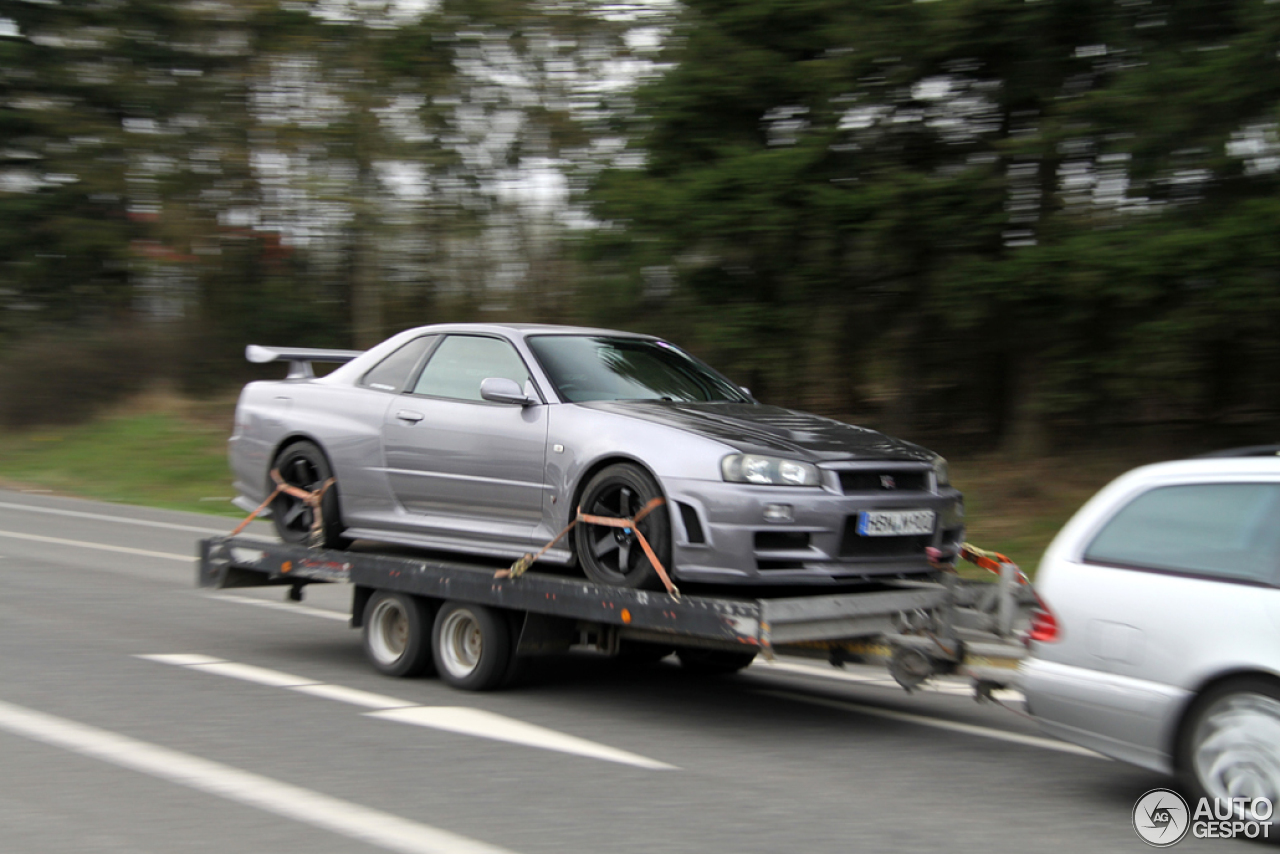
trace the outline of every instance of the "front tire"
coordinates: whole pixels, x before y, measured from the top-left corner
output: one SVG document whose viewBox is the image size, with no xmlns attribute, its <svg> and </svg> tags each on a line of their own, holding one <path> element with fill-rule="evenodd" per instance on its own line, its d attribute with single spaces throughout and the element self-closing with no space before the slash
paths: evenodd
<svg viewBox="0 0 1280 854">
<path fill-rule="evenodd" d="M 432 642 L 432 653 L 440 679 L 455 688 L 474 691 L 491 690 L 504 684 L 512 673 L 513 644 L 509 624 L 504 615 L 484 606 L 450 601 L 440 608 L 435 618 Z"/>
<path fill-rule="evenodd" d="M 1250 678 L 1232 681 L 1210 690 L 1197 700 L 1189 716 L 1182 740 L 1179 765 L 1201 796 L 1212 798 L 1267 798 L 1274 806 L 1280 799 L 1280 686 L 1266 679 Z"/>
<path fill-rule="evenodd" d="M 434 615 L 428 601 L 408 594 L 380 590 L 371 596 L 364 609 L 362 639 L 366 655 L 375 668 L 386 676 L 407 677 L 419 675 L 429 670 L 432 663 L 431 630 Z"/>
<path fill-rule="evenodd" d="M 622 587 L 645 589 L 663 589 L 661 580 L 631 529 L 580 523 L 575 541 L 577 555 L 587 577 L 598 583 Z M 587 483 L 580 506 L 585 514 L 612 518 L 632 518 L 652 499 L 663 497 L 658 484 L 649 473 L 634 464 L 621 463 L 605 467 Z M 637 526 L 666 570 L 671 573 L 671 529 L 668 508 L 661 506 L 651 511 Z"/>
<path fill-rule="evenodd" d="M 286 446 L 276 457 L 273 467 L 287 484 L 309 491 L 320 490 L 333 475 L 329 462 L 321 449 L 311 441 L 299 441 Z M 310 545 L 314 519 L 314 510 L 300 499 L 281 492 L 271 503 L 273 523 L 280 540 L 293 545 Z M 321 539 L 319 545 L 328 549 L 341 549 L 350 544 L 350 540 L 342 536 L 342 527 L 336 482 L 328 489 L 321 503 Z M 269 492 L 275 490 L 276 484 L 272 480 L 268 485 Z"/>
</svg>

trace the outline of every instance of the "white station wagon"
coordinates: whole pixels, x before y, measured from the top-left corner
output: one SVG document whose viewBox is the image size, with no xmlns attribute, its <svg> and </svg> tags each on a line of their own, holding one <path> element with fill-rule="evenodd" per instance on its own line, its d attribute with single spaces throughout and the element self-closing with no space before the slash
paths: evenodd
<svg viewBox="0 0 1280 854">
<path fill-rule="evenodd" d="M 1145 768 L 1183 775 L 1203 796 L 1280 799 L 1280 459 L 1271 447 L 1268 456 L 1218 456 L 1152 465 L 1129 472 L 1099 492 L 1070 520 L 1045 552 L 1035 585 L 1047 608 L 1034 619 L 1030 657 L 1023 665 L 1022 680 L 1029 707 L 1049 733 Z"/>
</svg>

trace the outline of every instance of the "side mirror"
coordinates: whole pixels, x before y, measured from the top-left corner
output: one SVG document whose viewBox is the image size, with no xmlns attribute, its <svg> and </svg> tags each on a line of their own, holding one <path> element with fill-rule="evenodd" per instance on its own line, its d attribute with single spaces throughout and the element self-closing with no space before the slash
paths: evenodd
<svg viewBox="0 0 1280 854">
<path fill-rule="evenodd" d="M 508 378 L 491 377 L 483 380 L 480 386 L 480 392 L 482 399 L 492 402 L 525 406 L 535 403 L 515 381 Z"/>
</svg>

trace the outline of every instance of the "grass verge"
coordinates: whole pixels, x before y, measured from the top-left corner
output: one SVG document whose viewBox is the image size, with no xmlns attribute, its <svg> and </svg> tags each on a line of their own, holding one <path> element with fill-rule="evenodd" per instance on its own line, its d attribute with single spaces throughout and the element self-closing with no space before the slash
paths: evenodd
<svg viewBox="0 0 1280 854">
<path fill-rule="evenodd" d="M 224 446 L 230 430 L 233 402 L 193 403 L 162 395 L 149 395 L 90 423 L 73 426 L 0 434 L 0 485 L 123 503 L 234 516 L 243 514 L 229 503 L 234 494 Z"/>
</svg>

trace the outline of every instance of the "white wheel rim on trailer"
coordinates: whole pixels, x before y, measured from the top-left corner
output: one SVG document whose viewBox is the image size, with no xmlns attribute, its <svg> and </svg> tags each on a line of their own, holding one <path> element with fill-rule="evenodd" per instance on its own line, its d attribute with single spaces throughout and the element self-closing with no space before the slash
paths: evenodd
<svg viewBox="0 0 1280 854">
<path fill-rule="evenodd" d="M 470 610 L 461 608 L 452 611 L 447 615 L 439 633 L 438 642 L 441 662 L 451 675 L 458 678 L 464 678 L 471 674 L 479 664 L 483 651 L 483 634 L 480 624 Z"/>
<path fill-rule="evenodd" d="M 392 665 L 403 656 L 408 645 L 409 637 L 409 618 L 400 602 L 392 598 L 383 598 L 376 606 L 370 620 L 369 649 L 375 660 L 384 665 Z"/>
</svg>

